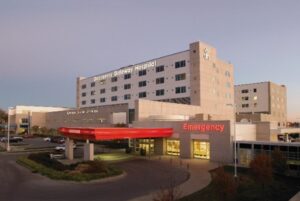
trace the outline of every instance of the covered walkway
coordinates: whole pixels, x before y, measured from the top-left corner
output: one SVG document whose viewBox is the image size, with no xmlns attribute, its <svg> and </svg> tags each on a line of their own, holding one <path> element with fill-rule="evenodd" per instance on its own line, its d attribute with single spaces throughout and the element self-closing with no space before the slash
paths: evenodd
<svg viewBox="0 0 300 201">
<path fill-rule="evenodd" d="M 173 128 L 71 128 L 63 127 L 58 130 L 63 135 L 67 137 L 65 150 L 66 158 L 70 160 L 74 160 L 73 146 L 74 148 L 74 139 L 86 140 L 84 147 L 84 160 L 94 160 L 94 144 L 89 142 L 92 141 L 110 140 L 121 139 L 127 139 L 150 138 L 163 138 L 172 136 L 173 132 Z"/>
</svg>

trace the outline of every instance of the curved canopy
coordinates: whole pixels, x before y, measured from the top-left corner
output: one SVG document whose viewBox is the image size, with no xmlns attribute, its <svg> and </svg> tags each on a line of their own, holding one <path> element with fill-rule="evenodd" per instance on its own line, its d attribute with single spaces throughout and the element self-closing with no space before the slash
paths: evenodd
<svg viewBox="0 0 300 201">
<path fill-rule="evenodd" d="M 173 133 L 173 129 L 171 128 L 73 128 L 61 127 L 63 128 L 59 128 L 59 130 L 64 136 L 76 139 L 85 139 L 98 141 L 105 140 L 121 139 L 142 138 L 157 138 L 170 137 Z"/>
</svg>

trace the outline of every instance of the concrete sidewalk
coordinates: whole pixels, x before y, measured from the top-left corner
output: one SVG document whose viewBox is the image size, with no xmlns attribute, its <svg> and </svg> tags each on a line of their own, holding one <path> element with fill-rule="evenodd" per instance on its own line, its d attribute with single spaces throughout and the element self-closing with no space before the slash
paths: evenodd
<svg viewBox="0 0 300 201">
<path fill-rule="evenodd" d="M 159 160 L 164 163 L 168 163 L 171 165 L 186 169 L 189 173 L 190 175 L 189 179 L 180 185 L 178 186 L 180 195 L 180 197 L 184 197 L 193 193 L 200 190 L 205 187 L 209 184 L 211 180 L 211 177 L 209 171 L 210 170 L 215 168 L 219 166 L 218 165 L 217 163 L 213 163 L 207 160 L 193 159 L 180 159 L 176 157 L 168 156 L 154 156 L 156 157 L 152 157 L 148 160 Z M 155 192 L 153 192 L 147 195 L 130 200 L 131 201 L 152 201 L 159 191 Z"/>
</svg>

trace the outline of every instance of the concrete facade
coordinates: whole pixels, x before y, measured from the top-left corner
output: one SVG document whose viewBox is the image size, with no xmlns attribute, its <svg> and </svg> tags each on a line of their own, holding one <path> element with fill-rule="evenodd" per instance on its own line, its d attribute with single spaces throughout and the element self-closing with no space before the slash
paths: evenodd
<svg viewBox="0 0 300 201">
<path fill-rule="evenodd" d="M 287 94 L 286 88 L 284 85 L 280 85 L 270 82 L 262 82 L 260 83 L 256 83 L 236 85 L 235 88 L 235 98 L 237 117 L 237 121 L 246 121 L 250 122 L 263 121 L 276 122 L 279 127 L 285 127 L 287 120 Z"/>
</svg>

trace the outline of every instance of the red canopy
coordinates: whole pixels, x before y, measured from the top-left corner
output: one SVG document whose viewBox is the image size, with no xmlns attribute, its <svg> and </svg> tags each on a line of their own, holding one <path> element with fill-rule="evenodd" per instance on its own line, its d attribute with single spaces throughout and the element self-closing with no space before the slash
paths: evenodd
<svg viewBox="0 0 300 201">
<path fill-rule="evenodd" d="M 99 141 L 102 140 L 125 139 L 134 138 L 157 138 L 170 137 L 173 133 L 173 129 L 171 128 L 73 128 L 61 127 L 63 128 L 59 128 L 59 130 L 64 136 L 77 139 L 86 139 Z"/>
</svg>

